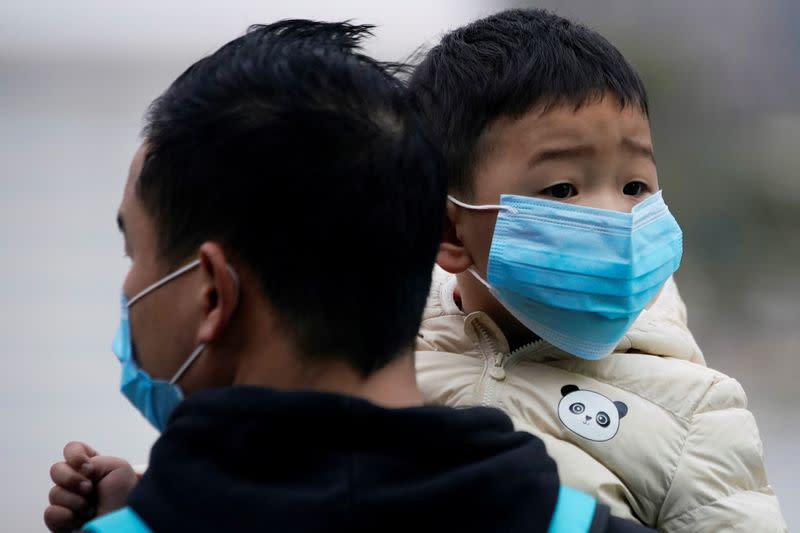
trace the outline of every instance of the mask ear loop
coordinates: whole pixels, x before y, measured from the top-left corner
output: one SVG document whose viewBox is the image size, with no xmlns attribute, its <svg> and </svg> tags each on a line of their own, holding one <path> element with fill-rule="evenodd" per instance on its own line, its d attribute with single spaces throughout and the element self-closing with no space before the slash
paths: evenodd
<svg viewBox="0 0 800 533">
<path fill-rule="evenodd" d="M 448 195 L 448 200 L 454 204 L 469 210 L 486 211 L 494 210 L 499 211 L 506 211 L 512 214 L 517 214 L 518 210 L 512 206 L 487 204 L 483 205 L 473 205 L 462 202 L 450 195 Z M 493 289 L 490 285 L 477 271 L 473 265 L 468 270 L 473 276 L 476 279 L 488 289 L 491 291 Z"/>
<path fill-rule="evenodd" d="M 477 271 L 477 270 L 474 266 L 470 266 L 468 270 L 471 275 L 488 289 L 492 292 L 492 288 L 488 281 L 483 278 Z"/>
<path fill-rule="evenodd" d="M 202 352 L 205 348 L 206 344 L 202 343 L 195 349 L 177 371 L 169 383 L 174 384 L 178 381 Z M 225 264 L 234 281 L 236 289 L 234 305 L 234 309 L 238 306 L 240 291 L 240 283 L 238 275 L 232 267 L 228 264 Z M 199 265 L 199 260 L 197 262 Z"/>
<path fill-rule="evenodd" d="M 236 288 L 234 304 L 234 311 L 238 306 L 240 294 L 240 282 L 239 277 L 237 273 L 230 264 L 226 264 L 226 266 L 233 279 Z"/>
<path fill-rule="evenodd" d="M 448 194 L 448 200 L 454 204 L 469 210 L 486 211 L 492 210 L 499 211 L 507 211 L 513 214 L 517 214 L 518 210 L 511 206 L 496 204 L 475 205 L 464 203 Z"/>
<path fill-rule="evenodd" d="M 200 259 L 196 259 L 147 287 L 141 291 L 139 293 L 129 300 L 127 306 L 131 307 L 134 303 L 153 291 L 200 265 Z"/>
<path fill-rule="evenodd" d="M 205 348 L 207 344 L 202 343 L 193 351 L 189 357 L 177 371 L 173 378 L 168 382 L 171 384 L 175 384 L 182 376 L 186 372 L 190 366 Z"/>
</svg>

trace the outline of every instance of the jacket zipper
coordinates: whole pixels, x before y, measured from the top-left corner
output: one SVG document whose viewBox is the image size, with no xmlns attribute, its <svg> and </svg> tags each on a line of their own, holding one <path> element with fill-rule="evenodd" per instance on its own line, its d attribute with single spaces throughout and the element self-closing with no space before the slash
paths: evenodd
<svg viewBox="0 0 800 533">
<path fill-rule="evenodd" d="M 512 351 L 505 359 L 503 367 L 508 369 L 512 368 L 513 364 L 523 357 L 528 355 L 533 351 L 541 346 L 546 342 L 542 339 L 540 339 L 527 343 Z"/>
<path fill-rule="evenodd" d="M 508 353 L 503 352 L 498 349 L 495 341 L 484 327 L 477 321 L 475 326 L 484 347 L 487 345 L 491 347 L 491 356 L 486 356 L 486 369 L 483 377 L 488 373 L 489 379 L 483 388 L 483 392 L 481 405 L 487 407 L 495 407 L 497 387 L 506 379 L 506 368 L 509 367 L 521 357 L 528 354 L 532 349 L 544 343 L 542 339 L 530 342 Z"/>
<path fill-rule="evenodd" d="M 482 380 L 485 384 L 483 387 L 483 393 L 481 403 L 482 406 L 491 406 L 494 399 L 495 390 L 497 383 L 493 377 L 489 378 L 488 382 L 485 381 L 487 372 L 491 377 L 493 369 L 497 367 L 498 363 L 502 361 L 502 356 L 496 345 L 495 341 L 481 324 L 476 321 L 475 326 L 481 341 L 481 350 L 486 358 L 486 366 Z M 487 355 L 484 351 L 485 346 L 491 347 L 491 354 Z"/>
</svg>

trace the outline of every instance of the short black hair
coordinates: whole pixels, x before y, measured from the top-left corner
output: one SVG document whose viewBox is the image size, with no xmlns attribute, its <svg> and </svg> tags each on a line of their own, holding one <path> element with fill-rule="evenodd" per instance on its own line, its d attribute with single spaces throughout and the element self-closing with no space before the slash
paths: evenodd
<svg viewBox="0 0 800 533">
<path fill-rule="evenodd" d="M 205 240 L 216 240 L 257 274 L 263 291 L 304 354 L 313 358 L 343 358 L 365 376 L 387 364 L 398 354 L 413 347 L 431 279 L 433 264 L 442 229 L 446 189 L 439 148 L 432 142 L 397 72 L 398 65 L 378 62 L 360 52 L 360 43 L 372 26 L 287 19 L 273 24 L 253 26 L 246 33 L 190 67 L 149 107 L 144 130 L 147 153 L 136 191 L 146 210 L 155 220 L 161 257 L 175 267 L 188 259 Z"/>
<path fill-rule="evenodd" d="M 431 49 L 415 70 L 411 78 L 410 87 L 443 148 L 450 189 L 468 198 L 473 194 L 474 173 L 485 147 L 481 147 L 481 135 L 499 118 L 517 118 L 537 107 L 545 111 L 557 106 L 572 104 L 576 109 L 587 103 L 599 100 L 609 91 L 618 98 L 621 106 L 636 105 L 648 117 L 648 104 L 644 85 L 635 70 L 609 41 L 593 30 L 547 11 L 538 9 L 512 9 L 492 15 L 446 34 L 438 45 Z"/>
</svg>

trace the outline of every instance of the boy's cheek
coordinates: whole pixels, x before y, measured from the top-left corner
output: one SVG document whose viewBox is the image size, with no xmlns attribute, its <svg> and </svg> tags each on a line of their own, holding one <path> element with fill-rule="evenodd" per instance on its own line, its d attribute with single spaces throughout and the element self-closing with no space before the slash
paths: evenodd
<svg viewBox="0 0 800 533">
<path fill-rule="evenodd" d="M 482 213 L 478 216 L 470 217 L 472 220 L 465 224 L 461 233 L 460 238 L 471 257 L 473 263 L 479 271 L 484 274 L 486 273 L 489 253 L 491 247 L 496 218 L 496 213 Z"/>
</svg>

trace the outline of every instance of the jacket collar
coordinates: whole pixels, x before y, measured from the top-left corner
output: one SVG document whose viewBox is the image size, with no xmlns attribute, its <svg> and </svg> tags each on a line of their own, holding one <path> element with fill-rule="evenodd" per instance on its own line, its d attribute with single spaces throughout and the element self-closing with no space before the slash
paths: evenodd
<svg viewBox="0 0 800 533">
<path fill-rule="evenodd" d="M 485 312 L 473 312 L 468 315 L 459 309 L 453 296 L 457 283 L 457 277 L 436 266 L 433 275 L 433 281 L 423 318 L 423 334 L 439 351 L 487 356 L 498 353 L 509 353 L 508 341 L 499 327 Z M 679 359 L 705 365 L 704 357 L 686 323 L 686 309 L 674 280 L 670 278 L 653 304 L 639 316 L 616 348 L 615 353 L 632 352 Z M 575 358 L 543 340 L 522 347 L 514 352 L 515 356 L 543 361 Z"/>
</svg>

